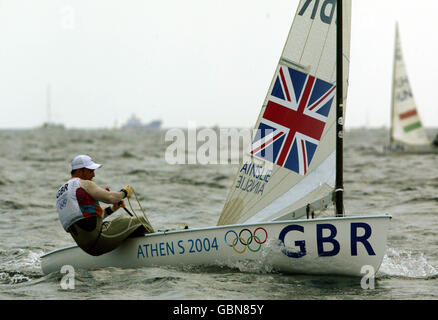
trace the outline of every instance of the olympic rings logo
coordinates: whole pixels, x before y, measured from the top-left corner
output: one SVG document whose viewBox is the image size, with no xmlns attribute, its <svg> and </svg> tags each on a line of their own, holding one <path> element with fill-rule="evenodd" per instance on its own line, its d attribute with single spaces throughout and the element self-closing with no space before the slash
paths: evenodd
<svg viewBox="0 0 438 320">
<path fill-rule="evenodd" d="M 237 232 L 233 230 L 229 230 L 224 236 L 224 240 L 226 244 L 234 249 L 234 251 L 242 255 L 247 249 L 252 252 L 257 252 L 261 250 L 263 244 L 267 242 L 268 234 L 264 228 L 260 227 L 251 232 L 248 228 L 242 229 L 237 235 Z"/>
</svg>

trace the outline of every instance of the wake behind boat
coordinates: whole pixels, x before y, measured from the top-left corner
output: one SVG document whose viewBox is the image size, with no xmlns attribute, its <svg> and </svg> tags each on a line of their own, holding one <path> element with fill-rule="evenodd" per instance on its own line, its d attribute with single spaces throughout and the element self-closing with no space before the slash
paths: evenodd
<svg viewBox="0 0 438 320">
<path fill-rule="evenodd" d="M 260 266 L 265 270 L 293 273 L 326 274 L 361 276 L 363 266 L 370 266 L 377 272 L 384 256 L 390 215 L 344 217 L 343 196 L 343 130 L 349 69 L 351 16 L 351 0 L 337 1 L 321 1 L 301 0 L 256 125 L 257 133 L 241 163 L 218 221 L 218 226 L 213 227 L 154 233 L 127 240 L 115 250 L 97 257 L 89 256 L 76 246 L 53 251 L 41 257 L 43 273 L 57 272 L 64 265 L 88 269 L 108 267 L 118 267 L 127 268 L 170 265 L 177 266 L 227 265 L 232 267 L 245 266 Z M 335 206 L 335 218 L 313 218 L 317 212 L 328 207 L 332 202 Z M 266 174 L 255 189 L 254 172 L 250 169 L 256 167 Z M 241 187 L 243 179 L 247 180 L 245 187 Z"/>
<path fill-rule="evenodd" d="M 385 146 L 385 150 L 390 152 L 411 153 L 438 153 L 438 138 L 432 143 L 428 137 L 425 129 L 422 123 L 413 94 L 402 53 L 398 24 L 397 23 L 395 40 L 392 91 L 391 119 L 390 140 L 390 144 Z"/>
</svg>

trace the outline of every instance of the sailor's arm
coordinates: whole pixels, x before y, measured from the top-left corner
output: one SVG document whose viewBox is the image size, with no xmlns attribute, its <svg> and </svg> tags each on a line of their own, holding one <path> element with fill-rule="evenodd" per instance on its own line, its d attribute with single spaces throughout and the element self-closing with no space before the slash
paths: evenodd
<svg viewBox="0 0 438 320">
<path fill-rule="evenodd" d="M 81 187 L 83 187 L 93 199 L 104 202 L 105 203 L 112 204 L 116 204 L 120 202 L 125 196 L 125 192 L 119 191 L 118 192 L 108 191 L 101 188 L 96 184 L 92 181 L 88 180 L 81 180 L 80 183 L 81 183 Z"/>
</svg>

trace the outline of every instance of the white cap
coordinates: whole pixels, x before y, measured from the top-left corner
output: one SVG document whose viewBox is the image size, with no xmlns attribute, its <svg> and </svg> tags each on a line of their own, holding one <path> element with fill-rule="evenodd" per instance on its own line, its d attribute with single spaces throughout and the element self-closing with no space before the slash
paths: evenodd
<svg viewBox="0 0 438 320">
<path fill-rule="evenodd" d="M 86 169 L 94 170 L 101 167 L 103 165 L 95 163 L 94 163 L 92 159 L 89 156 L 85 155 L 79 155 L 73 159 L 72 164 L 72 170 L 74 170 L 82 168 L 88 168 Z"/>
</svg>

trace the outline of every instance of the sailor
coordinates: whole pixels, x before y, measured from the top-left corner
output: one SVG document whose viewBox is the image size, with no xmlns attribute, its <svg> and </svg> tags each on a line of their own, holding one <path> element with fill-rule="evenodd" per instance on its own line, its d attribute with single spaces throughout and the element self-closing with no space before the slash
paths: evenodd
<svg viewBox="0 0 438 320">
<path fill-rule="evenodd" d="M 71 166 L 71 179 L 62 185 L 58 191 L 56 198 L 56 205 L 60 221 L 65 231 L 69 232 L 79 247 L 90 255 L 97 256 L 111 251 L 117 247 L 128 237 L 144 235 L 146 233 L 154 232 L 152 227 L 148 221 L 142 217 L 131 216 L 122 210 L 116 212 L 120 207 L 124 207 L 124 198 L 131 197 L 133 190 L 131 186 L 127 185 L 117 192 L 102 189 L 92 180 L 95 175 L 94 171 L 103 165 L 95 163 L 88 155 L 79 155 L 73 159 Z M 112 205 L 102 210 L 99 201 Z"/>
</svg>

